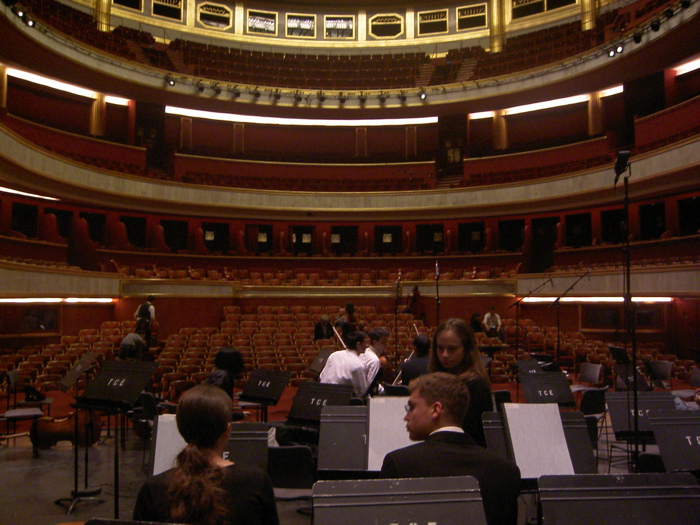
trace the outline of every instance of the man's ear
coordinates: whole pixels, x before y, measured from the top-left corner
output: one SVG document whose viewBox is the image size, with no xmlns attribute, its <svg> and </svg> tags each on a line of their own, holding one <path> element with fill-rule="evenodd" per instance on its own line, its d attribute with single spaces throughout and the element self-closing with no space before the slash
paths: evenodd
<svg viewBox="0 0 700 525">
<path fill-rule="evenodd" d="M 440 401 L 435 401 L 431 406 L 431 417 L 434 421 L 435 420 L 439 419 L 442 415 L 443 411 L 443 407 Z"/>
</svg>

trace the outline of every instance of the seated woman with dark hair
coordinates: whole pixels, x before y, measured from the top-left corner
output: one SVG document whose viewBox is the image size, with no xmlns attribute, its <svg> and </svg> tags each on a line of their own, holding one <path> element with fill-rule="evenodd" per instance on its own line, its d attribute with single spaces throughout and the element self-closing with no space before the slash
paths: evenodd
<svg viewBox="0 0 700 525">
<path fill-rule="evenodd" d="M 185 392 L 178 404 L 176 419 L 178 429 L 188 445 L 177 455 L 175 467 L 152 478 L 143 485 L 137 497 L 133 518 L 138 521 L 164 522 L 205 525 L 275 525 L 279 523 L 272 484 L 266 473 L 255 467 L 235 464 L 222 458 L 228 446 L 231 422 L 232 401 L 221 388 L 213 385 L 201 384 Z"/>
</svg>

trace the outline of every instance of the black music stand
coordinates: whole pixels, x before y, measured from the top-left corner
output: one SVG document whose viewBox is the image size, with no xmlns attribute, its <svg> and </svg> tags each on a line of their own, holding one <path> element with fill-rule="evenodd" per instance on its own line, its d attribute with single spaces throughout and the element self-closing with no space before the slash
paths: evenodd
<svg viewBox="0 0 700 525">
<path fill-rule="evenodd" d="M 327 481 L 318 481 L 313 488 L 314 525 L 354 525 L 360 523 L 371 523 L 377 525 L 388 525 L 400 523 L 438 523 L 442 525 L 454 525 L 468 523 L 472 525 L 487 525 L 478 482 L 473 476 L 453 477 Z"/>
<path fill-rule="evenodd" d="M 626 474 L 604 475 L 542 476 L 538 479 L 541 510 L 540 522 L 549 525 L 619 525 L 623 524 L 646 525 L 657 525 L 663 523 L 685 524 L 696 523 L 700 514 L 700 487 L 694 477 L 687 473 L 660 474 Z"/>
<path fill-rule="evenodd" d="M 319 352 L 309 368 L 309 370 L 319 376 L 323 369 L 330 355 L 337 350 L 333 348 L 322 348 Z"/>
<path fill-rule="evenodd" d="M 349 405 L 353 392 L 353 387 L 349 385 L 339 385 L 307 381 L 300 384 L 292 402 L 286 422 L 273 424 L 276 427 L 279 445 L 286 445 L 294 443 L 300 443 L 312 445 L 317 445 L 319 440 L 319 432 L 322 408 L 326 406 L 341 405 Z"/>
<path fill-rule="evenodd" d="M 116 360 L 105 361 L 97 376 L 86 389 L 81 397 L 76 397 L 75 410 L 95 410 L 110 414 L 124 414 L 134 406 L 140 394 L 149 383 L 153 374 L 159 365 L 155 362 L 147 362 Z M 119 443 L 115 443 L 114 450 L 114 506 L 115 518 L 119 519 Z M 71 511 L 77 501 L 84 498 L 72 494 L 70 510 Z M 68 498 L 56 500 L 57 504 L 63 505 Z"/>
<path fill-rule="evenodd" d="M 260 406 L 262 415 L 261 420 L 267 422 L 267 407 L 276 405 L 280 399 L 291 378 L 291 372 L 276 371 L 263 369 L 252 371 L 238 399 L 242 402 L 252 403 Z"/>
<path fill-rule="evenodd" d="M 518 377 L 522 387 L 525 400 L 528 403 L 556 403 L 560 406 L 575 406 L 575 401 L 570 386 L 568 378 L 562 372 L 547 372 L 545 373 L 519 373 Z"/>
<path fill-rule="evenodd" d="M 669 472 L 678 471 L 691 471 L 696 472 L 700 471 L 700 411 L 690 410 L 650 410 L 649 415 L 649 425 L 657 442 L 665 470 Z"/>
</svg>

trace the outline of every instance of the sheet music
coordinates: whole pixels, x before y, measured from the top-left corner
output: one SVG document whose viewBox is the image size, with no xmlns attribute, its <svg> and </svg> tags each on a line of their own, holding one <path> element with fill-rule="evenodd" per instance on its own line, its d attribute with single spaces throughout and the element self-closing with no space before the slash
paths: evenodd
<svg viewBox="0 0 700 525">
<path fill-rule="evenodd" d="M 164 414 L 158 416 L 154 429 L 153 438 L 154 444 L 152 454 L 152 464 L 151 475 L 156 475 L 173 467 L 175 463 L 175 459 L 177 455 L 187 444 L 180 434 L 177 428 L 175 414 Z"/>
<path fill-rule="evenodd" d="M 506 427 L 508 431 L 515 461 L 521 471 L 522 479 L 530 479 L 537 478 L 542 475 L 563 475 L 574 474 L 573 466 L 568 448 L 558 407 L 556 404 L 522 404 L 507 403 L 503 404 Z"/>
<path fill-rule="evenodd" d="M 405 415 L 405 406 L 409 397 L 379 396 L 369 399 L 369 437 L 368 470 L 373 471 L 380 471 L 385 455 L 392 451 L 415 443 L 409 439 L 403 419 Z"/>
</svg>

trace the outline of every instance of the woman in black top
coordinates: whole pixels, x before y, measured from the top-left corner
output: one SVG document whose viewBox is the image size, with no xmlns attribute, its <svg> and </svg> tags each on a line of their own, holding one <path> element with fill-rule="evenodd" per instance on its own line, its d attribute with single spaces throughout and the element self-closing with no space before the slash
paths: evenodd
<svg viewBox="0 0 700 525">
<path fill-rule="evenodd" d="M 133 518 L 138 521 L 165 522 L 204 525 L 278 525 L 278 518 L 272 485 L 266 473 L 259 469 L 233 463 L 222 458 L 229 442 L 232 408 L 231 399 L 223 390 L 213 385 L 201 384 L 185 392 L 178 405 L 176 419 L 179 432 L 188 444 L 178 455 L 175 467 L 152 478 L 143 485 L 137 497 Z"/>
<path fill-rule="evenodd" d="M 484 365 L 472 330 L 465 320 L 455 318 L 447 320 L 438 327 L 434 335 L 428 366 L 428 372 L 448 372 L 458 376 L 464 380 L 470 390 L 470 398 L 468 410 L 462 428 L 473 437 L 475 441 L 481 445 L 486 446 L 481 416 L 483 412 L 494 410 L 488 373 Z"/>
</svg>

